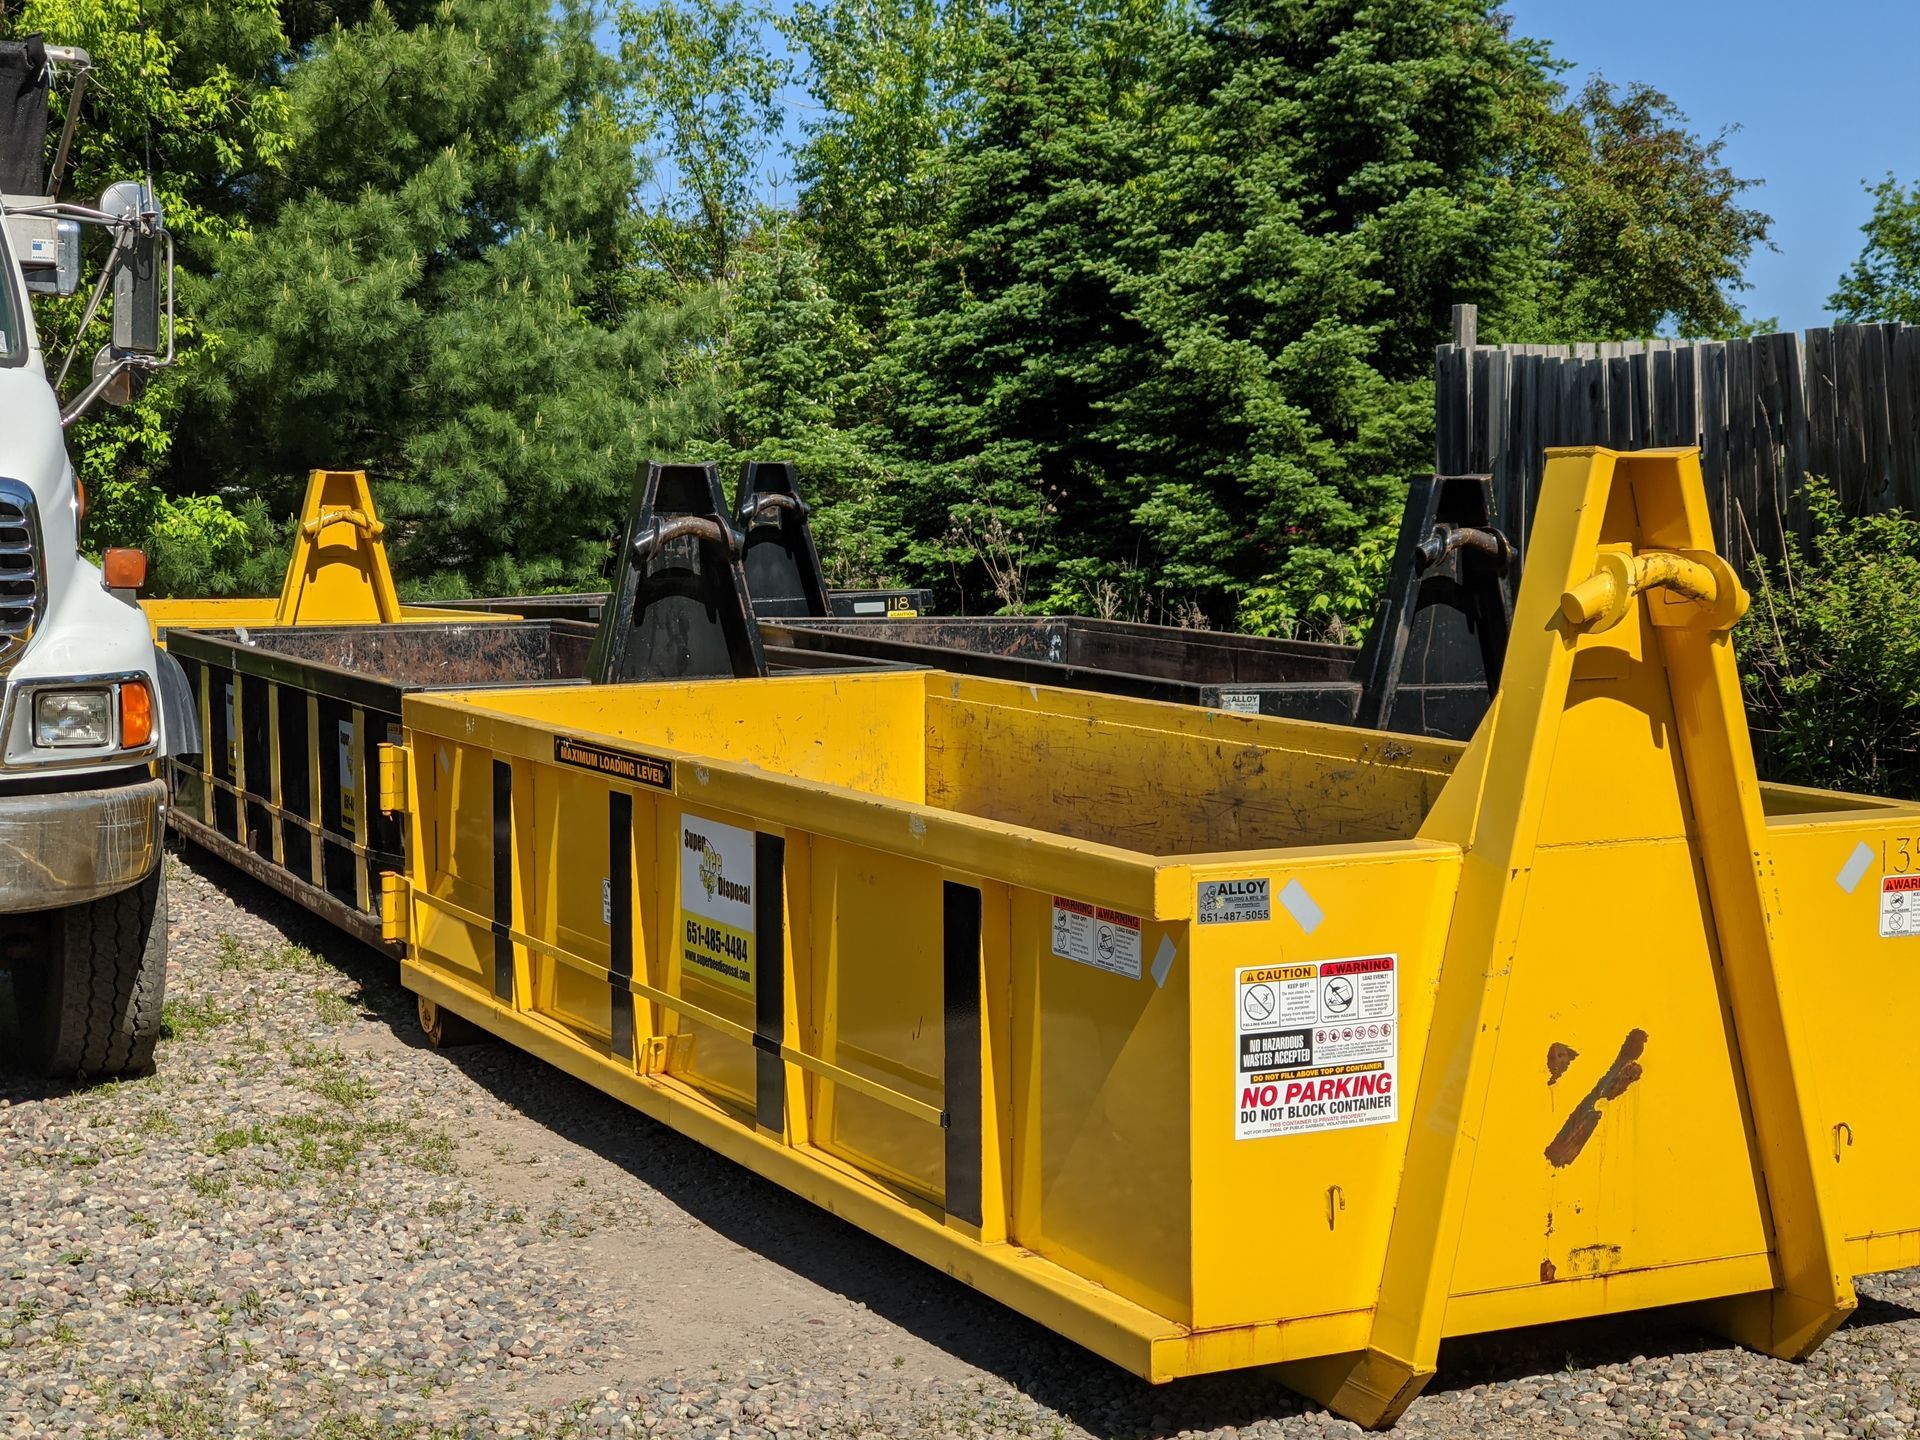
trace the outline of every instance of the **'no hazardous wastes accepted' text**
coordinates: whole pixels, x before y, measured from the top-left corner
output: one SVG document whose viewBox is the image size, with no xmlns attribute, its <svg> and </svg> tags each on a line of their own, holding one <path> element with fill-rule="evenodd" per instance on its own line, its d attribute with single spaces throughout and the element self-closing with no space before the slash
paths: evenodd
<svg viewBox="0 0 1920 1440">
<path fill-rule="evenodd" d="M 1239 968 L 1234 989 L 1237 1054 L 1235 1118 L 1238 1140 L 1392 1122 L 1397 1118 L 1397 955 Z"/>
</svg>

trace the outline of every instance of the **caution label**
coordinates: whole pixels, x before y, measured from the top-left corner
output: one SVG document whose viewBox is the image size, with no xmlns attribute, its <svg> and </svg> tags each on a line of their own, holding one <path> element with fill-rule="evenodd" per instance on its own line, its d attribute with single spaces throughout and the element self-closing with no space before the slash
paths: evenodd
<svg viewBox="0 0 1920 1440">
<path fill-rule="evenodd" d="M 1235 1081 L 1236 1137 L 1241 1140 L 1393 1122 L 1397 1117 L 1397 956 L 1386 955 L 1239 969 L 1234 989 L 1237 1062 Z"/>
<path fill-rule="evenodd" d="M 1879 935 L 1884 938 L 1920 935 L 1920 875 L 1884 876 L 1881 885 Z"/>
<path fill-rule="evenodd" d="M 755 960 L 754 929 L 754 832 L 689 815 L 682 815 L 680 854 L 683 973 L 749 994 L 754 990 Z"/>
<path fill-rule="evenodd" d="M 1248 879 L 1201 882 L 1198 888 L 1196 919 L 1202 925 L 1264 921 L 1271 918 L 1270 880 Z"/>
<path fill-rule="evenodd" d="M 1137 980 L 1142 975 L 1142 947 L 1141 922 L 1138 917 L 1057 896 L 1052 901 L 1052 952 L 1056 956 Z"/>
</svg>

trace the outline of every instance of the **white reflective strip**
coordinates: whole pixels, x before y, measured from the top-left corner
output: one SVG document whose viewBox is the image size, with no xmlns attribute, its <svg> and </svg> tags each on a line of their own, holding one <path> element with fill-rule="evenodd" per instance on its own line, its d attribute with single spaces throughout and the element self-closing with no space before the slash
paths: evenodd
<svg viewBox="0 0 1920 1440">
<path fill-rule="evenodd" d="M 1324 918 L 1324 912 L 1297 879 L 1291 879 L 1279 893 L 1278 899 L 1280 904 L 1295 920 L 1306 934 L 1310 934 L 1319 926 Z"/>
<path fill-rule="evenodd" d="M 1151 966 L 1151 975 L 1157 987 L 1163 988 L 1177 953 L 1170 936 L 1163 936 Z"/>
<path fill-rule="evenodd" d="M 1854 891 L 1872 864 L 1874 852 L 1866 843 L 1858 842 L 1836 877 L 1836 882 L 1848 895 Z"/>
</svg>

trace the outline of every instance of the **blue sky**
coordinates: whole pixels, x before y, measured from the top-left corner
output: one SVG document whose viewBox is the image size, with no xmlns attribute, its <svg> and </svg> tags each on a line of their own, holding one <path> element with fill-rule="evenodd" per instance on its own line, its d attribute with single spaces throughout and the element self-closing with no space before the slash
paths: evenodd
<svg viewBox="0 0 1920 1440">
<path fill-rule="evenodd" d="M 1920 108 L 1915 68 L 1920 67 L 1920 0 L 1506 0 L 1519 31 L 1548 41 L 1577 68 L 1564 78 L 1577 87 L 1595 69 L 1614 83 L 1643 80 L 1668 93 L 1702 134 L 1738 124 L 1725 153 L 1735 173 L 1766 182 L 1748 193 L 1748 202 L 1772 216 L 1774 252 L 1762 251 L 1751 260 L 1743 306 L 1756 317 L 1776 316 L 1782 329 L 1803 329 L 1828 320 L 1826 298 L 1862 247 L 1859 227 L 1872 208 L 1860 182 L 1880 179 L 1890 170 L 1908 184 L 1920 178 Z"/>
</svg>

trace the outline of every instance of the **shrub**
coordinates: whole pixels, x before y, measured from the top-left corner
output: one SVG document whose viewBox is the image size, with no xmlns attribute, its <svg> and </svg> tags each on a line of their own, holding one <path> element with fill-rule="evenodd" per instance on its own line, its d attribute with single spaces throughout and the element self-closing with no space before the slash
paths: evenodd
<svg viewBox="0 0 1920 1440">
<path fill-rule="evenodd" d="M 1828 482 L 1813 479 L 1806 490 L 1814 529 L 1810 547 L 1789 538 L 1782 561 L 1758 565 L 1753 608 L 1741 629 L 1744 680 L 1759 770 L 1768 779 L 1910 799 L 1920 797 L 1920 521 L 1902 512 L 1848 516 Z"/>
</svg>

